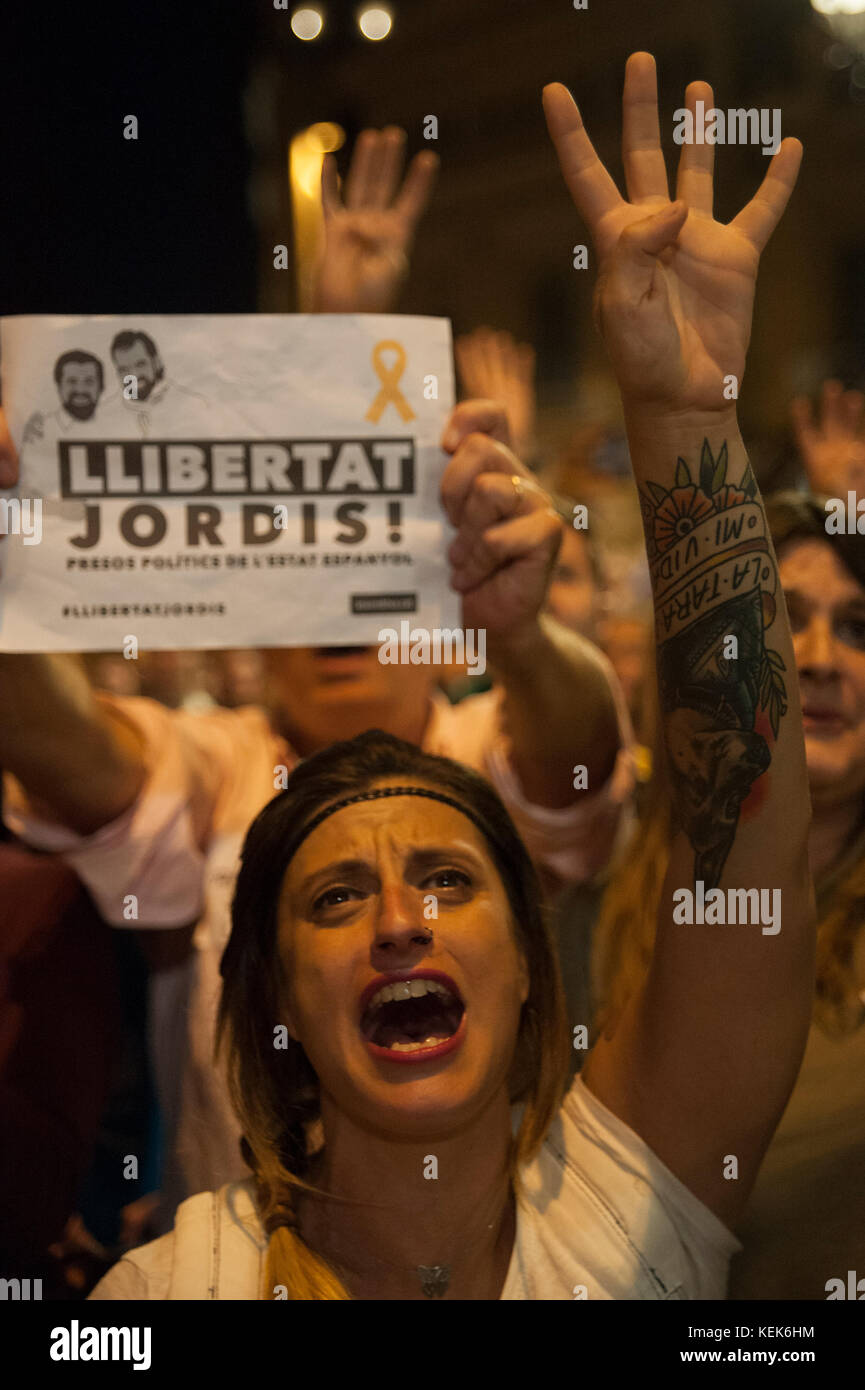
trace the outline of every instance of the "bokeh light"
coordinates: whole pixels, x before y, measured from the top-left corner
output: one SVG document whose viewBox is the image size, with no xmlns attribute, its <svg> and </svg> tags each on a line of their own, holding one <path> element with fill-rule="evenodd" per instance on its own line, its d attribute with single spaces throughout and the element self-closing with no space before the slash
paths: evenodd
<svg viewBox="0 0 865 1390">
<path fill-rule="evenodd" d="M 291 18 L 291 28 L 296 37 L 305 41 L 313 40 L 319 36 L 322 31 L 324 22 L 323 16 L 319 10 L 309 7 L 305 7 L 294 11 Z"/>
<path fill-rule="evenodd" d="M 392 27 L 392 16 L 387 9 L 380 7 L 363 9 L 358 18 L 358 25 L 362 34 L 369 40 L 378 41 L 387 37 Z"/>
</svg>

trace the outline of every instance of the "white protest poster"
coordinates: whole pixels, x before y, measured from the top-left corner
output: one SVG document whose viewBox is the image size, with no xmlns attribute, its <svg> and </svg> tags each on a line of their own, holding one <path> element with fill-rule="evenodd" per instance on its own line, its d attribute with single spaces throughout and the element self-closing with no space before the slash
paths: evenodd
<svg viewBox="0 0 865 1390">
<path fill-rule="evenodd" d="M 439 501 L 439 483 L 447 460 L 438 443 L 454 401 L 450 324 L 438 318 L 374 315 L 24 316 L 0 319 L 1 397 L 21 460 L 20 485 L 5 494 L 8 537 L 0 543 L 0 651 L 119 651 L 131 635 L 143 650 L 255 646 L 368 645 L 404 619 L 426 629 L 458 627 L 460 602 L 447 585 L 446 551 L 451 533 Z"/>
</svg>

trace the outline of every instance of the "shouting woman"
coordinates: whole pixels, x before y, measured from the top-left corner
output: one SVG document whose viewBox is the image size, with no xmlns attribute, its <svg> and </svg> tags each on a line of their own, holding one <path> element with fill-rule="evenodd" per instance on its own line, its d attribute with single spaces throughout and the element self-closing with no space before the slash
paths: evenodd
<svg viewBox="0 0 865 1390">
<path fill-rule="evenodd" d="M 737 425 L 734 402 L 743 378 L 759 257 L 792 192 L 802 152 L 797 140 L 783 141 L 755 198 L 727 225 L 712 218 L 712 144 L 684 144 L 672 201 L 660 141 L 654 60 L 638 53 L 627 64 L 624 98 L 625 200 L 597 157 L 570 94 L 557 84 L 545 89 L 546 116 L 566 181 L 594 240 L 599 266 L 597 315 L 622 395 L 654 586 L 659 697 L 676 820 L 648 979 L 604 1033 L 565 1096 L 569 1039 L 556 965 L 540 918 L 529 860 L 494 792 L 468 771 L 375 732 L 317 754 L 295 769 L 285 792 L 262 811 L 248 834 L 223 969 L 222 1024 L 252 1179 L 184 1202 L 173 1233 L 129 1255 L 98 1285 L 94 1298 L 444 1299 L 701 1298 L 722 1296 L 736 1238 L 731 1234 L 793 1085 L 808 1032 L 814 957 L 812 890 L 807 865 L 809 802 L 791 640 L 763 508 Z M 466 593 L 483 571 L 483 536 L 461 536 L 458 564 Z M 693 82 L 685 95 L 691 113 L 713 107 L 711 88 Z M 443 489 L 451 521 L 463 522 L 464 494 Z"/>
</svg>

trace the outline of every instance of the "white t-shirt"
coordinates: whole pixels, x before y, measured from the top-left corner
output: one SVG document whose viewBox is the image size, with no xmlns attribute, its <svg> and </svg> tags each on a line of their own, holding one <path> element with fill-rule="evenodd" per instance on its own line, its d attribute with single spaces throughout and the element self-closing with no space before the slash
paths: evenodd
<svg viewBox="0 0 865 1390">
<path fill-rule="evenodd" d="M 522 1195 L 517 1208 L 516 1234 L 501 1300 L 696 1300 L 724 1298 L 730 1258 L 741 1249 L 739 1241 L 669 1170 L 634 1132 L 609 1111 L 577 1077 L 536 1159 L 521 1171 Z M 190 1198 L 179 1208 L 173 1232 L 123 1257 L 89 1295 L 94 1300 L 254 1300 L 262 1297 L 267 1242 L 255 1209 L 250 1180 Z"/>
<path fill-rule="evenodd" d="M 151 699 L 99 696 L 100 700 L 134 725 L 143 738 L 147 780 L 135 803 L 119 818 L 89 837 L 36 818 L 15 778 L 5 777 L 4 817 L 10 828 L 32 847 L 60 854 L 86 885 L 104 918 L 114 926 L 140 929 L 183 926 L 197 921 L 192 959 L 180 966 L 152 976 L 149 1026 L 157 1091 L 164 1123 L 166 1162 L 162 1188 L 167 1216 L 190 1194 L 217 1188 L 248 1173 L 239 1151 L 240 1132 L 222 1072 L 213 1065 L 215 1021 L 221 986 L 219 963 L 231 930 L 230 910 L 245 834 L 253 819 L 283 783 L 275 776 L 278 766 L 291 771 L 298 755 L 272 728 L 264 710 L 253 707 L 196 714 L 166 708 Z M 525 800 L 511 763 L 500 714 L 500 691 L 474 696 L 453 707 L 441 693 L 434 696 L 422 749 L 458 760 L 484 774 L 499 792 L 537 866 L 558 883 L 588 882 L 608 864 L 618 835 L 624 831 L 633 779 L 630 726 L 616 678 L 609 667 L 610 683 L 619 713 L 621 746 L 613 773 L 603 786 L 575 793 L 574 805 L 558 810 L 535 806 Z"/>
</svg>

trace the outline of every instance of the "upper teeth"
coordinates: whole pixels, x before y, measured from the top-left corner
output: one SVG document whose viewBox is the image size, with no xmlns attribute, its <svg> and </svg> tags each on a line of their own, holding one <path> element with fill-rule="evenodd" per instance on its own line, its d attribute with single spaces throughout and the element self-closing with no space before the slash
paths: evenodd
<svg viewBox="0 0 865 1390">
<path fill-rule="evenodd" d="M 369 1003 L 369 1008 L 376 1008 L 387 1002 L 420 997 L 428 993 L 437 993 L 446 998 L 453 998 L 452 993 L 449 989 L 438 982 L 427 978 L 412 978 L 411 980 L 401 981 L 386 985 L 375 993 Z"/>
</svg>

